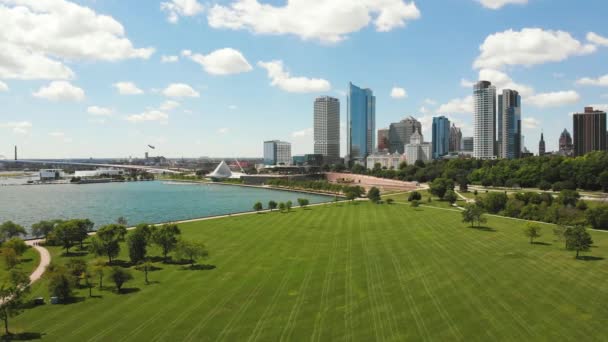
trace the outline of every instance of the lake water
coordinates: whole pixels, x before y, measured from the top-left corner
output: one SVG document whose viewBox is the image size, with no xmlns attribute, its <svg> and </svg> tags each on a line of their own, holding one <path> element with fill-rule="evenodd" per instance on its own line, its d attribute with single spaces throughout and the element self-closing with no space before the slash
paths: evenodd
<svg viewBox="0 0 608 342">
<path fill-rule="evenodd" d="M 297 206 L 297 198 L 308 198 L 311 204 L 331 201 L 333 197 L 284 191 L 215 184 L 200 184 L 155 181 L 77 185 L 70 184 L 60 185 L 34 185 L 0 186 L 0 222 L 11 220 L 26 227 L 41 220 L 80 218 L 89 218 L 98 226 L 115 222 L 118 217 L 124 216 L 131 226 L 142 222 L 155 223 L 190 219 L 252 210 L 254 202 L 261 201 L 266 208 L 268 201 L 285 202 L 290 200 Z"/>
</svg>

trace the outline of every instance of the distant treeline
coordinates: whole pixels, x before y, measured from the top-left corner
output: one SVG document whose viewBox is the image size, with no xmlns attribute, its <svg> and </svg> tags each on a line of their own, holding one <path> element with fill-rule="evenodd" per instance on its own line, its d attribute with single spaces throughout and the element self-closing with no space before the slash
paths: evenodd
<svg viewBox="0 0 608 342">
<path fill-rule="evenodd" d="M 608 192 L 608 152 L 593 152 L 584 156 L 573 158 L 554 156 L 533 157 L 511 160 L 504 159 L 496 160 L 457 159 L 451 160 L 441 160 L 425 163 L 419 161 L 412 165 L 402 163 L 398 169 L 383 169 L 378 167 L 368 170 L 361 166 L 355 166 L 351 169 L 353 173 L 373 175 L 377 177 L 395 179 L 407 181 L 430 182 L 437 178 L 448 178 L 460 184 L 477 184 L 485 186 L 506 187 L 536 187 L 545 190 L 579 189 L 593 191 L 602 190 Z"/>
<path fill-rule="evenodd" d="M 327 181 L 322 180 L 310 181 L 297 181 L 282 179 L 273 179 L 275 180 L 270 180 L 265 184 L 272 186 L 281 187 L 285 187 L 293 189 L 297 189 L 317 191 L 333 193 L 339 193 L 346 194 L 348 190 L 359 186 L 353 186 L 345 184 L 337 184 L 331 183 Z"/>
</svg>

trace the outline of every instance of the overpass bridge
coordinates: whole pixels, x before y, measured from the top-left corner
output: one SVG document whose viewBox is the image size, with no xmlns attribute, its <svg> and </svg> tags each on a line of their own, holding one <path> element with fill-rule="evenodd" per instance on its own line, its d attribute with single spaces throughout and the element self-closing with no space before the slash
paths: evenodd
<svg viewBox="0 0 608 342">
<path fill-rule="evenodd" d="M 99 167 L 114 168 L 130 170 L 139 170 L 157 174 L 166 173 L 170 173 L 175 174 L 190 171 L 190 170 L 176 169 L 178 170 L 160 168 L 156 167 L 141 165 L 118 164 L 100 163 L 79 162 L 75 161 L 63 160 L 44 160 L 22 159 L 14 160 L 4 159 L 0 159 L 0 162 L 22 163 L 37 164 L 69 165 L 80 166 L 86 166 Z"/>
</svg>

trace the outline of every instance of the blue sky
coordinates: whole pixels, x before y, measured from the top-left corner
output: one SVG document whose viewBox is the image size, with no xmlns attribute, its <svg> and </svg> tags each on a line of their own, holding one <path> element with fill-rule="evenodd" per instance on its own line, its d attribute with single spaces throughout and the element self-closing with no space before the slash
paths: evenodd
<svg viewBox="0 0 608 342">
<path fill-rule="evenodd" d="M 0 22 L 8 23 L 0 34 L 0 155 L 12 156 L 12 145 L 19 144 L 22 158 L 55 157 L 116 157 L 143 156 L 147 144 L 157 145 L 156 153 L 174 157 L 225 156 L 261 156 L 263 140 L 281 139 L 293 142 L 293 154 L 312 152 L 312 107 L 315 96 L 330 95 L 340 98 L 343 125 L 346 117 L 345 90 L 349 81 L 373 90 L 377 98 L 377 128 L 411 115 L 422 120 L 426 140 L 432 117 L 443 113 L 463 127 L 465 135 L 472 135 L 471 82 L 487 77 L 500 88 L 511 87 L 523 94 L 524 133 L 527 147 L 536 152 L 542 128 L 550 151 L 556 148 L 560 131 L 572 126 L 570 114 L 592 104 L 608 107 L 608 28 L 605 24 L 608 3 L 601 0 L 430 0 L 413 2 L 408 0 L 295 0 L 289 1 L 233 0 L 218 1 L 172 0 L 157 1 L 91 0 L 0 0 Z M 393 88 L 399 88 L 405 91 L 406 97 L 391 97 Z M 342 150 L 344 154 L 346 137 L 342 133 Z"/>
</svg>

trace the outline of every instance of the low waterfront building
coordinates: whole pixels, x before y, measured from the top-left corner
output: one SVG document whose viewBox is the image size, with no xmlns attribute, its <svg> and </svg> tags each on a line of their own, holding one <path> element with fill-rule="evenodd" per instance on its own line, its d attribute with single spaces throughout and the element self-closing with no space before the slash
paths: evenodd
<svg viewBox="0 0 608 342">
<path fill-rule="evenodd" d="M 81 178 L 109 178 L 121 176 L 125 175 L 125 171 L 120 169 L 98 169 L 94 170 L 87 170 L 75 171 L 74 177 Z"/>
<path fill-rule="evenodd" d="M 41 181 L 45 181 L 56 180 L 60 179 L 64 177 L 64 171 L 61 169 L 40 169 L 39 172 L 39 177 Z"/>
<path fill-rule="evenodd" d="M 376 164 L 380 164 L 381 168 L 392 169 L 398 169 L 400 164 L 404 159 L 403 155 L 396 152 L 394 153 L 375 153 L 368 156 L 366 162 L 368 169 L 373 169 Z"/>
</svg>

